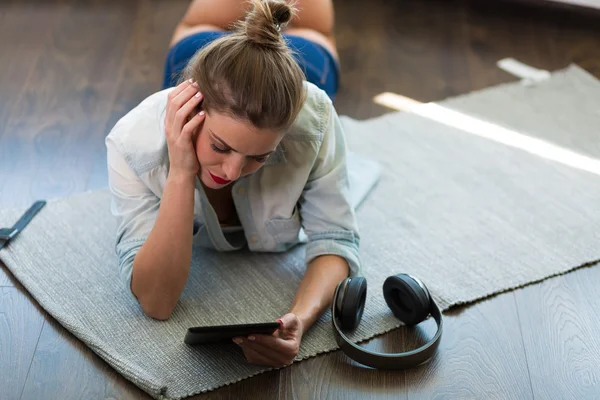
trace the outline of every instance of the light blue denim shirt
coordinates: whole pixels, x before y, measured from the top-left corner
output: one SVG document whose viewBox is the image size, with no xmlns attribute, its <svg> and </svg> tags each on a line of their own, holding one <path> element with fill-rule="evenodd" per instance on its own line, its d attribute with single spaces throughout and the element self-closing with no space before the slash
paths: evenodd
<svg viewBox="0 0 600 400">
<path fill-rule="evenodd" d="M 222 227 L 198 179 L 195 186 L 193 244 L 221 251 L 235 251 L 247 245 L 252 252 L 283 252 L 300 243 L 306 243 L 306 264 L 321 255 L 333 254 L 345 258 L 349 264 L 351 277 L 360 271 L 359 244 L 359 232 L 350 195 L 347 162 L 348 152 L 340 120 L 328 96 L 313 84 L 306 82 L 307 99 L 296 121 L 267 161 L 259 170 L 232 183 L 232 197 L 241 223 L 241 227 Z M 119 120 L 106 138 L 109 187 L 112 195 L 111 210 L 117 221 L 116 248 L 121 274 L 129 288 L 134 257 L 149 235 L 157 217 L 169 170 L 169 162 L 164 125 L 167 96 L 171 89 L 166 89 L 150 96 Z"/>
</svg>

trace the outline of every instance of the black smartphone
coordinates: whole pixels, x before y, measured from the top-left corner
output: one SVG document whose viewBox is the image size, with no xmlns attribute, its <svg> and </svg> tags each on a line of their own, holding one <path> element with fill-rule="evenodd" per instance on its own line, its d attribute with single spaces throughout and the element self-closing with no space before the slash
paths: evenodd
<svg viewBox="0 0 600 400">
<path fill-rule="evenodd" d="M 206 326 L 188 328 L 184 341 L 187 345 L 194 345 L 210 343 L 233 343 L 232 338 L 239 336 L 246 336 L 254 334 L 271 334 L 281 326 L 278 322 L 269 322 L 265 323 L 242 324 L 232 325 Z"/>
</svg>

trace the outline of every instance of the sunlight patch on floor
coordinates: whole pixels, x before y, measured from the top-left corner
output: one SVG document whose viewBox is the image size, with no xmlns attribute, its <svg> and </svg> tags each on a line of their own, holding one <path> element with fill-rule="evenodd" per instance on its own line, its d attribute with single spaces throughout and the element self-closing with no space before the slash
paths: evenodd
<svg viewBox="0 0 600 400">
<path fill-rule="evenodd" d="M 383 106 L 396 110 L 409 112 L 487 139 L 529 152 L 538 156 L 589 172 L 600 175 L 600 160 L 589 157 L 537 138 L 531 137 L 523 134 L 444 107 L 434 103 L 423 103 L 408 97 L 388 92 L 384 92 L 374 97 L 374 102 Z"/>
</svg>

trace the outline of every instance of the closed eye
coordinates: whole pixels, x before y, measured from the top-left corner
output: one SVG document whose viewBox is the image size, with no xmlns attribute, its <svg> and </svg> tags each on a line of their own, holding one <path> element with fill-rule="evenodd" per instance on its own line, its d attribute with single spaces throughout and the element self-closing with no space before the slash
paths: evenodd
<svg viewBox="0 0 600 400">
<path fill-rule="evenodd" d="M 232 150 L 230 149 L 223 149 L 219 147 L 214 144 L 211 144 L 211 148 L 214 149 L 212 150 L 218 153 L 228 153 Z M 270 155 L 265 155 L 267 156 L 254 157 L 250 157 L 252 158 L 256 161 L 260 163 L 262 163 L 266 162 L 269 156 Z"/>
<path fill-rule="evenodd" d="M 254 160 L 260 163 L 262 163 L 266 162 L 269 156 L 263 156 L 261 157 L 254 157 Z"/>
<path fill-rule="evenodd" d="M 211 148 L 216 152 L 221 153 L 226 153 L 230 152 L 230 149 L 222 149 L 218 147 L 214 144 L 211 144 Z"/>
</svg>

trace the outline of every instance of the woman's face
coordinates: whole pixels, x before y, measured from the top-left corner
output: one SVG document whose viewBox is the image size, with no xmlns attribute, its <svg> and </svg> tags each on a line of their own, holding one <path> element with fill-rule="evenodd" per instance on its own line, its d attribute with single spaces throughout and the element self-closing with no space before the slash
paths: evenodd
<svg viewBox="0 0 600 400">
<path fill-rule="evenodd" d="M 247 121 L 241 121 L 215 111 L 207 113 L 196 139 L 195 148 L 200 167 L 199 177 L 203 184 L 209 188 L 220 189 L 243 176 L 253 173 L 260 168 L 276 148 L 283 136 L 283 133 L 265 129 L 258 129 Z"/>
</svg>

